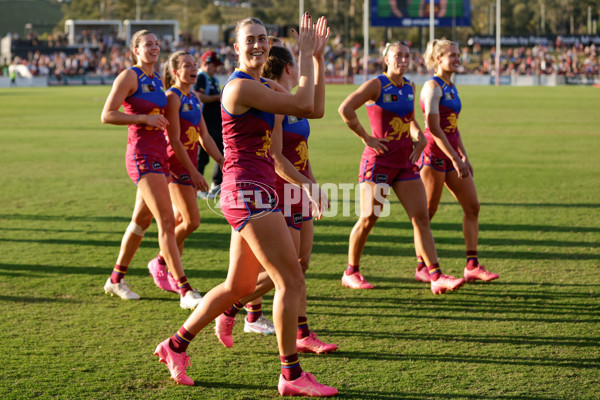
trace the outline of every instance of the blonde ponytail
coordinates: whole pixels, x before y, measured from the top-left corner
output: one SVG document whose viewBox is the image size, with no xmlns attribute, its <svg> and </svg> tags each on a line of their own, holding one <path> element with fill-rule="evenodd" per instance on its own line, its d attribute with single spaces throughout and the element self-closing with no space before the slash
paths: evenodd
<svg viewBox="0 0 600 400">
<path fill-rule="evenodd" d="M 437 57 L 443 54 L 445 50 L 456 43 L 446 39 L 435 39 L 429 42 L 428 42 L 426 50 L 424 55 L 424 59 L 426 66 L 429 70 L 435 70 L 438 65 Z"/>
</svg>

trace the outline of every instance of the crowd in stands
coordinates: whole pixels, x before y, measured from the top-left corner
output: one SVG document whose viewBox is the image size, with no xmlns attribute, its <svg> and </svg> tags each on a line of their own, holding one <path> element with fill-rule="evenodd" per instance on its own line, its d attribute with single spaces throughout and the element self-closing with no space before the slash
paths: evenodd
<svg viewBox="0 0 600 400">
<path fill-rule="evenodd" d="M 115 36 L 91 31 L 82 33 L 81 40 L 85 44 L 68 52 L 64 50 L 67 42 L 66 37 L 59 35 L 49 35 L 44 52 L 38 50 L 29 52 L 27 57 L 16 57 L 12 64 L 24 64 L 34 76 L 53 76 L 59 79 L 66 76 L 90 75 L 106 77 L 113 77 L 123 70 L 131 66 L 129 50 L 125 42 Z M 502 48 L 501 57 L 501 74 L 506 75 L 514 74 L 521 75 L 563 75 L 567 77 L 582 76 L 589 78 L 598 78 L 600 74 L 598 55 L 599 50 L 593 44 L 585 46 L 581 44 L 568 46 L 558 43 L 553 46 L 536 45 L 532 47 Z M 326 71 L 328 75 L 343 76 L 363 74 L 362 44 L 356 43 L 349 48 L 343 45 L 341 36 L 332 39 L 326 53 Z M 223 44 L 211 45 L 194 44 L 187 46 L 164 42 L 161 55 L 165 61 L 170 52 L 184 48 L 196 57 L 200 65 L 200 55 L 207 50 L 215 50 L 224 62 L 217 74 L 228 75 L 233 71 L 236 65 L 236 56 L 231 46 Z M 494 72 L 495 58 L 495 48 L 483 50 L 479 44 L 462 47 L 461 59 L 464 73 L 489 75 Z M 376 43 L 372 40 L 369 51 L 368 74 L 381 73 L 380 55 L 385 43 Z M 414 50 L 412 54 L 412 62 L 409 73 L 428 74 L 421 52 Z M 37 44 L 37 37 L 27 38 Z M 296 50 L 293 45 L 288 43 L 291 50 Z"/>
</svg>

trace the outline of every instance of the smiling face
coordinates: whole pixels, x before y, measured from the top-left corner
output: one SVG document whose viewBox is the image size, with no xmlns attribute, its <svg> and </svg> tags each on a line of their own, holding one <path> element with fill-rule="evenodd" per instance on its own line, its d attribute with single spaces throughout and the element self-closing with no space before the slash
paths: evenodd
<svg viewBox="0 0 600 400">
<path fill-rule="evenodd" d="M 269 44 L 267 34 L 264 26 L 256 23 L 251 23 L 240 27 L 236 37 L 236 42 L 234 45 L 235 50 L 239 57 L 240 64 L 240 68 L 245 69 L 260 69 L 267 59 L 269 51 Z"/>
<path fill-rule="evenodd" d="M 395 45 L 391 45 L 386 54 L 385 58 L 385 62 L 387 66 L 387 73 L 391 75 L 401 75 L 405 74 L 409 67 L 411 58 L 410 51 L 407 45 L 400 44 Z"/>
<path fill-rule="evenodd" d="M 185 54 L 178 57 L 177 63 L 178 67 L 174 72 L 174 76 L 176 77 L 177 83 L 183 83 L 189 85 L 191 85 L 195 83 L 197 75 L 197 65 L 196 61 L 193 56 L 189 54 Z"/>
<path fill-rule="evenodd" d="M 151 64 L 158 62 L 160 53 L 160 43 L 156 36 L 151 33 L 140 36 L 136 46 L 132 50 L 137 58 L 138 62 Z"/>
<path fill-rule="evenodd" d="M 438 56 L 438 70 L 441 70 L 441 72 L 449 72 L 454 73 L 459 72 L 460 68 L 460 55 L 459 50 L 457 45 L 451 44 L 444 49 L 440 56 Z"/>
</svg>

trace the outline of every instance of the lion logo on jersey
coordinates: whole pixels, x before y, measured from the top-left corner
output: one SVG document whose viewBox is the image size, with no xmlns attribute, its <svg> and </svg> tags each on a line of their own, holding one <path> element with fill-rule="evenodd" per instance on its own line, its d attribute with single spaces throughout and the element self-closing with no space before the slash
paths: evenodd
<svg viewBox="0 0 600 400">
<path fill-rule="evenodd" d="M 190 126 L 185 133 L 187 137 L 187 142 L 183 143 L 186 150 L 188 150 L 193 149 L 195 145 L 199 142 L 199 133 L 196 127 L 194 126 Z"/>
<path fill-rule="evenodd" d="M 162 110 L 158 108 L 154 108 L 147 114 L 150 115 L 163 115 L 163 110 Z M 162 129 L 150 126 L 147 126 L 147 129 L 152 130 L 160 130 Z"/>
<path fill-rule="evenodd" d="M 456 131 L 458 123 L 458 120 L 456 114 L 450 114 L 447 119 L 448 125 L 443 130 L 447 133 L 452 133 Z"/>
<path fill-rule="evenodd" d="M 301 171 L 305 169 L 308 161 L 308 149 L 306 141 L 302 141 L 295 149 L 300 159 L 294 163 L 294 167 L 295 166 L 297 170 Z"/>
<path fill-rule="evenodd" d="M 389 140 L 400 140 L 406 133 L 406 137 L 410 136 L 409 130 L 410 128 L 410 124 L 403 121 L 403 119 L 399 117 L 395 117 L 390 121 L 390 125 L 394 131 L 388 133 L 386 136 Z"/>
<path fill-rule="evenodd" d="M 271 130 L 267 130 L 265 136 L 262 137 L 263 143 L 262 147 L 256 153 L 256 155 L 263 157 L 268 157 L 268 153 L 270 149 L 271 143 L 271 135 L 272 131 Z"/>
</svg>

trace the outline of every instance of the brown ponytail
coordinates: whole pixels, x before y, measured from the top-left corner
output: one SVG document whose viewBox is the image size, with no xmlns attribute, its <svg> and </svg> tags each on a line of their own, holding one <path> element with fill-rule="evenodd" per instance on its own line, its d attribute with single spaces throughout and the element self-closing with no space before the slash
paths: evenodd
<svg viewBox="0 0 600 400">
<path fill-rule="evenodd" d="M 134 51 L 134 49 L 138 47 L 140 43 L 143 36 L 150 34 L 152 34 L 153 33 L 149 31 L 144 29 L 145 30 L 140 30 L 134 33 L 131 38 L 130 43 L 130 51 L 132 60 L 134 65 L 137 65 L 138 61 L 137 57 Z"/>
<path fill-rule="evenodd" d="M 287 64 L 294 65 L 294 58 L 291 53 L 287 48 L 279 46 L 271 47 L 267 60 L 262 69 L 261 75 L 265 78 L 277 81 L 281 77 L 285 67 Z"/>
<path fill-rule="evenodd" d="M 178 69 L 180 64 L 179 58 L 182 56 L 189 55 L 190 53 L 183 50 L 173 52 L 170 56 L 167 63 L 165 64 L 163 74 L 165 86 L 165 91 L 171 87 L 175 84 L 175 77 L 173 71 Z"/>
</svg>

